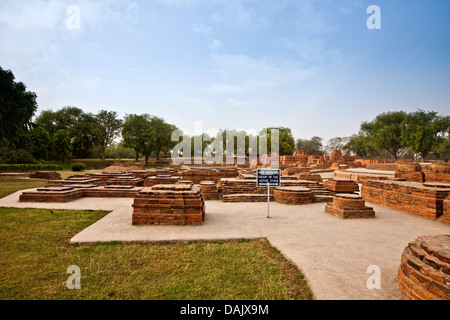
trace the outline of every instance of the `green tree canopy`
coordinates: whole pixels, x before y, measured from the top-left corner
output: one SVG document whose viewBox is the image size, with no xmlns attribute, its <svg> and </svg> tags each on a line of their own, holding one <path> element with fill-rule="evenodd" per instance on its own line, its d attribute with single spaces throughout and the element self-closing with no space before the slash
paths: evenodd
<svg viewBox="0 0 450 320">
<path fill-rule="evenodd" d="M 375 145 L 376 148 L 388 151 L 395 160 L 397 160 L 399 150 L 405 147 L 405 143 L 403 135 L 402 136 L 404 123 L 407 115 L 405 111 L 398 111 L 394 112 L 389 112 L 380 114 L 372 122 L 363 122 L 361 125 L 361 134 L 370 138 L 371 142 Z"/>
<path fill-rule="evenodd" d="M 322 143 L 323 139 L 317 136 L 313 136 L 310 140 L 304 139 L 298 139 L 296 143 L 296 150 L 303 150 L 307 153 L 311 155 L 320 155 L 324 153 L 324 149 Z"/>
<path fill-rule="evenodd" d="M 412 151 L 421 155 L 424 162 L 426 157 L 443 142 L 445 141 L 445 135 L 449 130 L 449 117 L 438 116 L 437 112 L 426 112 L 419 109 L 418 111 L 408 114 L 405 119 L 402 133 L 405 145 L 409 147 Z"/>
<path fill-rule="evenodd" d="M 21 82 L 16 82 L 14 74 L 9 70 L 5 70 L 0 66 L 0 140 L 6 139 L 10 142 L 12 142 L 21 134 L 28 131 L 31 127 L 32 123 L 32 119 L 37 109 L 37 95 L 33 92 L 27 91 L 26 86 Z"/>
<path fill-rule="evenodd" d="M 62 161 L 71 158 L 71 150 L 72 148 L 69 136 L 65 130 L 61 129 L 56 132 L 53 136 L 53 144 L 56 155 L 57 158 Z"/>
<path fill-rule="evenodd" d="M 123 122 L 121 119 L 117 119 L 117 112 L 111 111 L 101 110 L 95 117 L 97 124 L 97 133 L 99 145 L 101 150 L 102 160 L 105 160 L 105 151 L 108 146 L 112 144 L 114 140 L 120 135 L 122 128 Z"/>
</svg>

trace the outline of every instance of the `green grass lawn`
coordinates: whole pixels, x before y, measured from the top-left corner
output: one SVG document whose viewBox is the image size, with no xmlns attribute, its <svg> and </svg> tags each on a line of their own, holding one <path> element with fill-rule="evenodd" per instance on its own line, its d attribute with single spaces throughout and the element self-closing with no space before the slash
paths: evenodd
<svg viewBox="0 0 450 320">
<path fill-rule="evenodd" d="M 302 273 L 264 239 L 258 240 L 207 242 L 141 244 L 110 243 L 87 245 L 71 245 L 69 241 L 71 237 L 107 214 L 102 211 L 76 211 L 0 208 L 0 299 L 141 299 L 164 300 L 214 300 L 257 299 L 264 300 L 313 299 Z M 2 183 L 5 178 L 0 178 L 0 182 L 2 195 L 14 192 L 22 183 L 24 189 L 40 181 L 18 179 L 8 178 L 7 184 Z M 81 290 L 68 290 L 66 283 L 68 278 L 67 269 L 72 264 L 81 268 Z"/>
</svg>

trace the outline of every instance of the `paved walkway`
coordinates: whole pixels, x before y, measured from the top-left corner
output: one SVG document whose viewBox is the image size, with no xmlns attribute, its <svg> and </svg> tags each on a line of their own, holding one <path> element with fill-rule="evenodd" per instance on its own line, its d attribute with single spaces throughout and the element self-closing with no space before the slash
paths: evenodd
<svg viewBox="0 0 450 320">
<path fill-rule="evenodd" d="M 132 199 L 86 198 L 63 204 L 21 203 L 17 201 L 21 191 L 0 200 L 0 207 L 26 207 L 56 209 L 100 209 L 112 212 L 71 239 L 71 243 L 83 243 L 117 241 L 170 241 L 254 238 L 266 238 L 282 252 L 284 256 L 294 262 L 305 275 L 316 299 L 403 299 L 397 284 L 397 270 L 402 252 L 405 246 L 419 236 L 442 234 L 450 234 L 450 225 L 380 206 L 367 204 L 374 207 L 376 214 L 376 219 L 365 219 L 343 220 L 324 212 L 325 203 L 294 206 L 271 203 L 271 219 L 266 219 L 267 203 L 224 203 L 220 201 L 206 201 L 206 220 L 202 226 L 131 226 L 132 206 Z M 370 265 L 378 265 L 381 270 L 381 289 L 368 290 L 366 282 L 369 276 L 367 270 Z"/>
</svg>

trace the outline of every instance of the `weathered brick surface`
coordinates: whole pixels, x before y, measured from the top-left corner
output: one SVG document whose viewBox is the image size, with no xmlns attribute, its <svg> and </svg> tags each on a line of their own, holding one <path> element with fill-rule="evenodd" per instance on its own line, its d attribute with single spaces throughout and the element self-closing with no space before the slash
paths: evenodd
<svg viewBox="0 0 450 320">
<path fill-rule="evenodd" d="M 79 179 L 73 178 L 75 179 L 65 180 L 52 180 L 47 182 L 46 187 L 56 187 L 60 186 L 60 187 L 64 186 L 81 185 L 95 185 L 97 186 L 106 185 L 106 181 L 102 179 L 94 178 L 83 179 Z"/>
<path fill-rule="evenodd" d="M 399 288 L 407 299 L 412 300 L 450 300 L 450 235 L 437 235 L 433 236 L 418 237 L 414 242 L 409 243 L 402 253 L 400 264 L 398 271 L 398 278 Z"/>
<path fill-rule="evenodd" d="M 354 181 L 349 179 L 332 179 L 324 182 L 323 185 L 325 189 L 338 193 L 349 193 L 358 192 L 359 188 L 358 184 Z"/>
<path fill-rule="evenodd" d="M 57 172 L 41 171 L 39 171 L 34 173 L 29 176 L 31 178 L 37 179 L 52 180 L 56 180 L 61 179 L 61 174 Z"/>
<path fill-rule="evenodd" d="M 236 167 L 226 167 L 208 168 L 204 168 L 198 167 L 200 168 L 191 168 L 188 170 L 183 171 L 182 176 L 184 180 L 189 180 L 197 184 L 203 181 L 211 181 L 218 182 L 222 178 L 233 178 L 238 176 L 239 174 Z"/>
<path fill-rule="evenodd" d="M 306 167 L 289 167 L 284 169 L 280 172 L 284 175 L 294 175 L 302 173 L 310 173 L 310 168 Z"/>
<path fill-rule="evenodd" d="M 179 176 L 163 175 L 159 175 L 157 176 L 152 176 L 145 179 L 144 183 L 144 187 L 150 187 L 161 184 L 176 184 L 182 178 Z"/>
<path fill-rule="evenodd" d="M 421 183 L 404 181 L 376 181 L 372 180 L 363 183 L 361 190 L 361 195 L 369 202 L 397 209 L 432 219 L 436 219 L 443 214 L 443 204 L 444 200 L 450 193 L 450 189 L 446 188 L 428 187 Z"/>
<path fill-rule="evenodd" d="M 318 174 L 308 173 L 301 173 L 294 175 L 296 176 L 298 180 L 303 180 L 310 181 L 323 182 L 323 181 L 322 177 Z"/>
<path fill-rule="evenodd" d="M 325 211 L 336 216 L 344 219 L 355 218 L 375 218 L 375 213 L 372 207 L 365 207 L 365 200 L 361 196 L 354 194 L 337 194 L 334 198 L 332 203 L 328 203 L 325 208 Z"/>
<path fill-rule="evenodd" d="M 224 202 L 267 202 L 268 196 L 267 198 L 267 194 L 230 194 L 226 195 L 223 195 L 222 200 Z M 269 196 L 271 201 L 275 200 L 272 194 Z"/>
<path fill-rule="evenodd" d="M 303 204 L 312 203 L 313 199 L 313 195 L 310 189 L 302 187 L 278 187 L 273 192 L 274 200 L 279 203 L 291 205 L 298 205 Z"/>
<path fill-rule="evenodd" d="M 160 225 L 201 225 L 205 218 L 205 202 L 201 188 L 196 186 L 182 185 L 157 185 L 150 188 L 143 188 L 134 199 L 132 221 L 133 225 L 151 224 Z"/>
<path fill-rule="evenodd" d="M 444 209 L 443 210 L 443 222 L 450 224 L 450 197 L 447 197 L 444 201 L 444 206 L 443 204 Z"/>
<path fill-rule="evenodd" d="M 130 177 L 126 176 L 128 177 L 118 177 L 107 180 L 106 183 L 108 185 L 126 185 L 139 186 L 143 186 L 144 181 L 145 180 L 137 177 Z"/>
<path fill-rule="evenodd" d="M 85 197 L 111 197 L 130 198 L 134 198 L 142 188 L 138 187 L 120 185 L 116 186 L 110 185 L 111 186 L 81 185 L 72 184 L 72 185 L 65 187 L 49 187 L 39 188 L 35 191 L 27 191 L 22 193 L 19 198 L 19 202 L 34 202 L 61 203 L 70 202 Z"/>
<path fill-rule="evenodd" d="M 218 190 L 217 183 L 216 183 L 212 181 L 204 181 L 200 183 L 200 188 L 202 189 L 205 200 L 219 200 L 220 198 L 220 194 Z"/>
</svg>

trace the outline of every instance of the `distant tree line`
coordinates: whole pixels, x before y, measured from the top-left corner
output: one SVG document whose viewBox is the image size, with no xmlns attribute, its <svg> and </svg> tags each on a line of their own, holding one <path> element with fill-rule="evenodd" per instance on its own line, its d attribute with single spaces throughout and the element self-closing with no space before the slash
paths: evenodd
<svg viewBox="0 0 450 320">
<path fill-rule="evenodd" d="M 191 155 L 202 154 L 216 141 L 222 141 L 224 155 L 252 155 L 261 154 L 261 149 L 270 154 L 274 146 L 280 155 L 292 155 L 295 150 L 303 150 L 312 155 L 328 154 L 334 150 L 341 150 L 347 154 L 367 158 L 395 158 L 449 159 L 450 153 L 450 117 L 439 115 L 435 112 L 419 110 L 410 114 L 402 111 L 379 114 L 372 122 L 362 122 L 359 133 L 348 137 L 334 137 L 324 147 L 322 138 L 315 136 L 310 139 L 298 139 L 296 142 L 290 128 L 280 127 L 265 128 L 256 135 L 232 129 L 221 129 L 212 137 L 205 133 L 195 137 L 181 134 L 178 141 L 172 141 L 173 134 L 178 128 L 159 117 L 147 114 L 127 114 L 123 119 L 119 119 L 115 111 L 100 110 L 97 114 L 87 113 L 78 107 L 67 106 L 56 111 L 44 110 L 34 119 L 37 108 L 36 94 L 27 90 L 26 86 L 21 82 L 16 82 L 13 73 L 0 67 L 0 163 L 12 164 L 33 163 L 39 160 L 48 160 L 63 161 L 74 158 L 99 158 L 104 159 L 110 157 L 133 158 L 137 161 L 143 157 L 148 165 L 150 157 L 169 156 L 176 145 L 184 141 L 189 143 Z M 272 136 L 273 132 L 277 132 L 277 140 Z"/>
<path fill-rule="evenodd" d="M 304 150 L 310 155 L 328 154 L 334 150 L 340 150 L 349 155 L 355 155 L 362 158 L 390 158 L 396 160 L 400 158 L 405 159 L 448 159 L 450 155 L 450 116 L 439 115 L 437 112 L 418 109 L 417 111 L 408 113 L 403 111 L 381 113 L 373 121 L 361 123 L 359 133 L 348 137 L 336 137 L 330 140 L 327 145 L 323 147 L 323 140 L 319 137 L 313 137 L 309 140 L 297 139 L 296 150 Z"/>
</svg>

